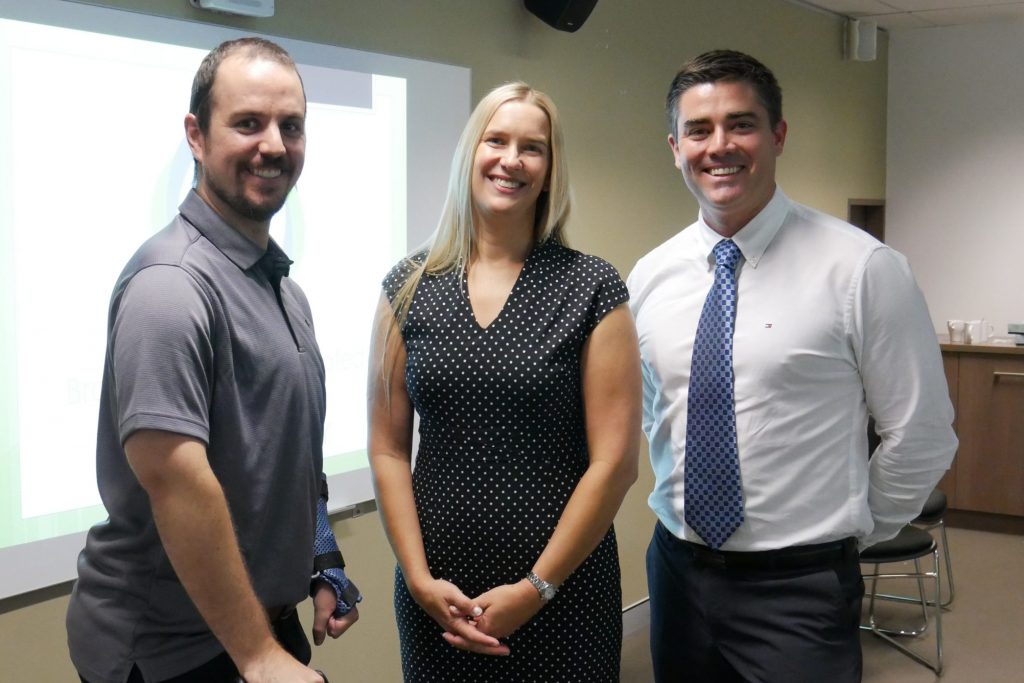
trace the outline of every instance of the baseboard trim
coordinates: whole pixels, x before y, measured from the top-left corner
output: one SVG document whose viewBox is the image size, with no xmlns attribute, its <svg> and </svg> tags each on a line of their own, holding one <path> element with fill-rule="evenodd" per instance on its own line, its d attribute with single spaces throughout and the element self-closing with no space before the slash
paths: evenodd
<svg viewBox="0 0 1024 683">
<path fill-rule="evenodd" d="M 623 632 L 623 636 L 627 637 L 641 630 L 649 627 L 650 615 L 650 611 L 649 598 L 645 598 L 623 608 L 622 612 Z"/>
<path fill-rule="evenodd" d="M 981 531 L 1018 535 L 1024 535 L 1024 517 L 952 509 L 948 509 L 946 515 L 946 522 L 948 526 Z"/>
</svg>

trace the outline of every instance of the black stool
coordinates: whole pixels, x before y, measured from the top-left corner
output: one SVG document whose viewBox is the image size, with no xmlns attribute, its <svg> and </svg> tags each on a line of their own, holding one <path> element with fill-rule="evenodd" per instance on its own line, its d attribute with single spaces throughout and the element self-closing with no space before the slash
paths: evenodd
<svg viewBox="0 0 1024 683">
<path fill-rule="evenodd" d="M 940 676 L 942 672 L 942 637 L 941 624 L 942 608 L 939 597 L 941 588 L 940 565 L 936 541 L 926 530 L 907 524 L 895 538 L 874 545 L 860 552 L 861 563 L 874 565 L 874 572 L 863 575 L 870 583 L 868 614 L 868 623 L 860 628 L 871 632 L 911 658 L 932 670 Z M 877 592 L 877 584 L 880 579 L 913 579 L 917 581 L 920 600 L 902 596 L 889 596 L 889 599 L 898 598 L 921 605 L 923 624 L 917 629 L 901 629 L 885 628 L 879 625 L 875 617 L 876 598 L 883 598 Z M 927 659 L 896 640 L 893 636 L 923 637 L 929 628 L 929 607 L 931 609 L 935 635 L 936 653 L 934 661 Z M 914 572 L 880 573 L 878 565 L 914 561 Z M 928 600 L 924 586 L 926 578 L 934 581 L 936 600 Z M 932 572 L 923 571 L 920 566 L 920 558 L 932 555 Z"/>
</svg>

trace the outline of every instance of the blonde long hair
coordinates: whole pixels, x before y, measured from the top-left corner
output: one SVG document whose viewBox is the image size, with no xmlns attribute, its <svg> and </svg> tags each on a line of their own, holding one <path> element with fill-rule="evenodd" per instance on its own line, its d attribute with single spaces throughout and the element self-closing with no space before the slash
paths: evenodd
<svg viewBox="0 0 1024 683">
<path fill-rule="evenodd" d="M 511 82 L 495 88 L 480 100 L 470 116 L 458 142 L 452 162 L 444 205 L 436 231 L 430 240 L 425 260 L 420 264 L 413 264 L 412 272 L 393 298 L 392 305 L 398 330 L 404 326 L 418 285 L 424 274 L 435 276 L 454 271 L 462 272 L 469 263 L 476 238 L 473 216 L 472 175 L 476 151 L 488 124 L 499 107 L 508 102 L 525 102 L 539 107 L 547 116 L 550 126 L 550 154 L 548 187 L 538 198 L 534 223 L 535 245 L 551 242 L 566 245 L 565 227 L 571 209 L 571 195 L 563 132 L 558 111 L 550 97 L 522 82 Z M 385 351 L 385 361 L 382 365 L 385 386 L 389 386 L 392 364 Z M 388 348 L 392 328 L 386 333 L 384 348 Z"/>
</svg>

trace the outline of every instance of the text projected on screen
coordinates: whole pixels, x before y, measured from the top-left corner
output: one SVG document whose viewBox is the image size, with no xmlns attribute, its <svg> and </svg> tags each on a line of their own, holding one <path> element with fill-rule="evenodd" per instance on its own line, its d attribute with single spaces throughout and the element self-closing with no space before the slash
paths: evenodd
<svg viewBox="0 0 1024 683">
<path fill-rule="evenodd" d="M 121 268 L 140 243 L 171 220 L 192 183 L 193 162 L 184 138 L 183 122 L 194 72 L 210 46 L 242 34 L 225 29 L 45 0 L 31 9 L 0 0 L 0 100 L 8 104 L 0 109 L 0 598 L 46 584 L 11 580 L 24 556 L 49 565 L 54 558 L 19 554 L 45 548 L 49 539 L 61 539 L 62 554 L 77 544 L 70 538 L 105 518 L 95 478 L 96 425 L 104 355 L 109 296 Z M 271 234 L 295 262 L 290 273 L 309 298 L 327 371 L 328 409 L 325 442 L 325 472 L 332 477 L 332 509 L 372 497 L 366 473 L 365 383 L 370 325 L 380 294 L 381 278 L 409 246 L 424 240 L 439 213 L 445 170 L 468 106 L 468 70 L 280 39 L 297 60 L 308 98 L 306 163 L 298 184 L 272 225 Z M 442 96 L 454 89 L 460 95 L 435 112 L 427 102 L 432 89 Z M 432 199 L 427 201 L 406 181 L 413 174 L 426 178 Z M 74 557 L 64 558 L 54 580 L 73 578 Z M 438 142 L 417 143 L 424 129 L 443 131 Z M 61 21 L 37 21 L 35 11 L 59 12 Z M 73 28 L 76 17 L 87 30 Z"/>
</svg>

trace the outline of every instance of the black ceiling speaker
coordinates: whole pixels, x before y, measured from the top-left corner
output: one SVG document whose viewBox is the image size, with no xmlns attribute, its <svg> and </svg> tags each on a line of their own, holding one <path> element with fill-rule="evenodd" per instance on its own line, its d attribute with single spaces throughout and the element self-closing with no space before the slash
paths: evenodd
<svg viewBox="0 0 1024 683">
<path fill-rule="evenodd" d="M 569 32 L 574 32 L 579 29 L 590 15 L 598 0 L 524 0 L 525 7 L 532 13 L 557 30 Z"/>
</svg>

